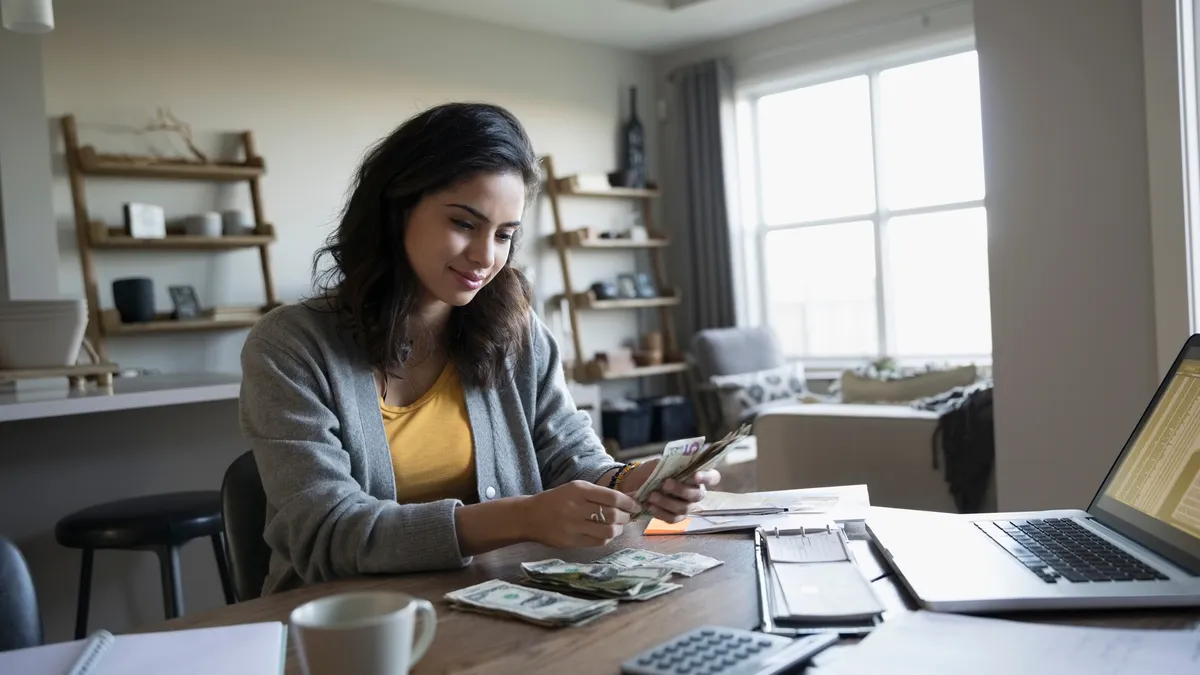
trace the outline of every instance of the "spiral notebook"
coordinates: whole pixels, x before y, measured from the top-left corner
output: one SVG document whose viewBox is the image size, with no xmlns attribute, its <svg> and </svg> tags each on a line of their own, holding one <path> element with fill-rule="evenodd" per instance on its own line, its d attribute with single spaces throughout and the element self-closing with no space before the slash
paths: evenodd
<svg viewBox="0 0 1200 675">
<path fill-rule="evenodd" d="M 106 647 L 93 654 L 88 668 L 82 672 L 88 675 L 156 675 L 167 673 L 174 675 L 278 675 L 284 672 L 286 648 L 286 626 L 279 621 L 231 626 L 115 636 Z M 0 673 L 30 675 L 67 675 L 85 651 L 86 640 L 73 641 L 0 653 Z"/>
</svg>

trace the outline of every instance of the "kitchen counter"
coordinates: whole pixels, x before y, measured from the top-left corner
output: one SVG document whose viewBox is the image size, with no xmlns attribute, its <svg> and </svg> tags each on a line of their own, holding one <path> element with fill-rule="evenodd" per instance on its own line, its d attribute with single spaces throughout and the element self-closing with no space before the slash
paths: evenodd
<svg viewBox="0 0 1200 675">
<path fill-rule="evenodd" d="M 42 387 L 20 386 L 0 392 L 0 422 L 27 420 L 225 400 L 236 400 L 239 396 L 241 377 L 236 374 L 211 374 L 196 374 L 151 375 L 115 378 L 111 389 L 97 387 L 90 383 L 85 390 L 73 390 L 66 386 L 65 378 L 61 387 L 47 386 Z"/>
</svg>

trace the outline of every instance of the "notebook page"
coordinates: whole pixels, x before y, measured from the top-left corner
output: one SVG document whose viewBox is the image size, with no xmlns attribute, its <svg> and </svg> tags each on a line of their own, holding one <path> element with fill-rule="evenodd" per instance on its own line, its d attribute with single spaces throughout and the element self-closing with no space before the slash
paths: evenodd
<svg viewBox="0 0 1200 675">
<path fill-rule="evenodd" d="M 97 662 L 97 666 L 89 675 L 158 675 L 165 672 L 177 675 L 277 675 L 283 672 L 285 626 L 277 621 L 233 626 L 117 636 L 114 643 Z M 20 673 L 24 675 L 61 675 L 68 672 L 83 648 L 84 640 L 0 653 L 0 673 Z"/>
<path fill-rule="evenodd" d="M 804 535 L 776 536 L 770 533 L 764 536 L 767 545 L 769 557 L 772 563 L 801 563 L 840 562 L 849 560 L 840 532 L 832 531 Z"/>
</svg>

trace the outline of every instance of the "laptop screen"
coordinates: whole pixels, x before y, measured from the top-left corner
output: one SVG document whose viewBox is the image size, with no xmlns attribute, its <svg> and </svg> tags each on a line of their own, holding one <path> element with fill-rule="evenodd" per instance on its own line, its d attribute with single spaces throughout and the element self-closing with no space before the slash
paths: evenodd
<svg viewBox="0 0 1200 675">
<path fill-rule="evenodd" d="M 1194 337 L 1177 360 L 1110 473 L 1089 510 L 1107 525 L 1157 551 L 1195 572 L 1200 572 L 1200 347 Z"/>
</svg>

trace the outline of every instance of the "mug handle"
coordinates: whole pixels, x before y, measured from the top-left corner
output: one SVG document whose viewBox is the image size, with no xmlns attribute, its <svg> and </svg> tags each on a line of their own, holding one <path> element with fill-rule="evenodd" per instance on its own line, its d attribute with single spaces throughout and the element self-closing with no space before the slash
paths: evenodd
<svg viewBox="0 0 1200 675">
<path fill-rule="evenodd" d="M 422 599 L 414 599 L 416 617 L 421 625 L 420 631 L 415 640 L 412 649 L 411 663 L 415 664 L 425 655 L 435 636 L 437 619 L 435 610 L 430 602 Z"/>
</svg>

